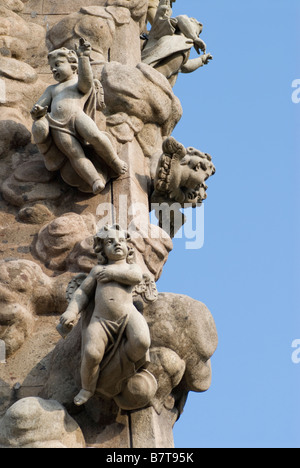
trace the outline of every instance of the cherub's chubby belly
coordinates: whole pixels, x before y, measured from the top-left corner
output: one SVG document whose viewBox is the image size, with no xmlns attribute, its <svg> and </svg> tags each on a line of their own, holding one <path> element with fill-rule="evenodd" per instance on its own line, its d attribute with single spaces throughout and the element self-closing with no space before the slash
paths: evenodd
<svg viewBox="0 0 300 468">
<path fill-rule="evenodd" d="M 53 96 L 51 104 L 51 115 L 54 119 L 62 122 L 68 119 L 71 115 L 75 115 L 83 112 L 84 106 L 87 100 L 87 96 L 80 94 L 75 87 L 72 87 L 65 89 Z"/>
<path fill-rule="evenodd" d="M 95 296 L 95 310 L 94 314 L 95 318 L 101 318 L 109 320 L 117 320 L 130 312 L 130 310 L 134 308 L 132 298 L 131 287 L 128 291 L 128 287 L 124 286 L 124 287 L 117 283 L 110 282 L 109 284 L 104 284 L 98 283 Z"/>
<path fill-rule="evenodd" d="M 51 106 L 51 117 L 59 122 L 63 123 L 67 123 L 73 115 L 74 116 L 75 116 L 83 112 L 82 107 L 80 102 L 74 102 L 73 100 L 66 102 L 58 102 L 54 105 Z"/>
</svg>

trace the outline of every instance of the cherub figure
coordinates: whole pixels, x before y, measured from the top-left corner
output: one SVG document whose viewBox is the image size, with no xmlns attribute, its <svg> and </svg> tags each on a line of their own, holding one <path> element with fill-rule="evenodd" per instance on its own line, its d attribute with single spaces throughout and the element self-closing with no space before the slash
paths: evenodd
<svg viewBox="0 0 300 468">
<path fill-rule="evenodd" d="M 206 45 L 200 37 L 203 27 L 203 25 L 194 18 L 190 18 L 186 15 L 172 17 L 172 4 L 175 2 L 171 0 L 159 0 L 159 3 L 154 0 L 153 8 L 149 10 L 148 16 L 152 26 L 142 51 L 142 61 L 147 64 L 153 67 L 165 76 L 173 87 L 179 73 L 190 73 L 209 63 L 212 59 L 212 55 L 206 53 Z M 190 52 L 193 46 L 197 53 L 202 55 L 194 59 L 190 59 Z M 153 3 L 150 1 L 149 9 Z"/>
<path fill-rule="evenodd" d="M 94 247 L 99 259 L 99 265 L 93 268 L 90 273 L 73 295 L 66 312 L 61 316 L 60 325 L 65 329 L 71 330 L 78 314 L 86 309 L 90 301 L 94 298 L 95 304 L 89 324 L 82 331 L 82 354 L 81 373 L 82 389 L 73 401 L 79 406 L 85 403 L 94 395 L 101 370 L 101 363 L 107 351 L 114 345 L 113 339 L 123 332 L 125 339 L 124 352 L 129 362 L 137 365 L 145 356 L 150 347 L 150 335 L 147 323 L 141 313 L 134 307 L 132 294 L 133 288 L 142 281 L 142 272 L 139 266 L 132 262 L 132 250 L 127 243 L 130 237 L 128 232 L 122 230 L 119 225 L 103 227 L 94 238 Z"/>
<path fill-rule="evenodd" d="M 32 130 L 34 138 L 39 148 L 44 155 L 47 169 L 58 171 L 66 156 L 77 175 L 91 187 L 94 194 L 100 193 L 105 187 L 106 180 L 99 174 L 91 160 L 87 158 L 82 145 L 86 143 L 90 144 L 99 158 L 103 161 L 119 176 L 125 173 L 128 169 L 127 164 L 118 157 L 106 133 L 99 130 L 94 120 L 88 115 L 87 110 L 95 92 L 95 83 L 90 62 L 91 45 L 82 38 L 75 51 L 64 48 L 55 50 L 48 55 L 48 60 L 54 78 L 59 84 L 49 86 L 30 112 L 34 121 Z M 49 140 L 50 134 L 56 148 L 53 157 L 49 153 L 50 145 Z"/>
</svg>

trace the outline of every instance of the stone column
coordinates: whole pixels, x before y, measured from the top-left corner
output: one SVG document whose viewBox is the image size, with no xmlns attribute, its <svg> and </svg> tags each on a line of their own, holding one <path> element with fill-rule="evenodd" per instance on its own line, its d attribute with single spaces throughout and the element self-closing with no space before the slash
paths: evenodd
<svg viewBox="0 0 300 468">
<path fill-rule="evenodd" d="M 8 68 L 11 89 L 24 88 L 24 96 L 13 110 L 18 117 L 25 112 L 31 124 L 30 110 L 53 79 L 48 66 L 46 45 L 51 50 L 63 47 L 73 49 L 81 36 L 92 44 L 94 76 L 102 81 L 107 108 L 98 114 L 97 124 L 101 131 L 106 131 L 121 159 L 127 163 L 128 172 L 116 179 L 109 172 L 105 189 L 98 195 L 80 192 L 81 186 L 64 179 L 61 166 L 56 172 L 47 169 L 39 148 L 31 143 L 29 130 L 24 143 L 7 138 L 7 147 L 1 152 L 0 190 L 0 209 L 2 250 L 0 284 L 0 414 L 16 401 L 37 396 L 46 400 L 56 400 L 73 416 L 83 433 L 88 448 L 174 448 L 172 427 L 181 413 L 189 391 L 202 392 L 209 388 L 211 376 L 210 359 L 216 349 L 217 335 L 211 314 L 203 304 L 185 296 L 157 292 L 156 284 L 172 246 L 171 237 L 160 237 L 162 229 L 150 225 L 149 209 L 150 199 L 182 204 L 185 199 L 196 205 L 204 200 L 203 188 L 210 169 L 210 156 L 190 147 L 181 151 L 171 134 L 182 113 L 179 100 L 174 94 L 166 75 L 142 59 L 140 34 L 145 28 L 148 0 L 86 0 L 83 7 L 82 0 L 28 0 L 18 14 L 9 14 L 17 24 L 25 24 L 24 31 L 33 30 L 45 39 L 44 53 L 27 39 L 28 46 L 21 59 L 1 58 Z M 97 389 L 80 413 L 74 403 L 74 397 L 81 388 L 80 374 L 82 323 L 88 323 L 94 300 L 91 292 L 89 305 L 81 308 L 81 319 L 63 341 L 55 330 L 60 317 L 67 309 L 67 289 L 68 301 L 97 262 L 102 263 L 93 250 L 95 232 L 104 224 L 104 216 L 107 223 L 120 225 L 138 234 L 131 239 L 143 278 L 133 291 L 134 305 L 143 315 L 149 327 L 152 342 L 146 358 L 132 362 L 122 346 L 129 341 L 123 334 L 127 326 L 125 314 L 121 313 L 123 322 L 111 322 L 106 331 L 111 337 L 111 347 L 104 357 L 109 357 L 100 372 Z M 108 393 L 101 392 L 101 375 L 106 384 L 111 376 L 117 376 Z M 11 442 L 1 424 L 0 420 L 0 445 L 10 446 Z M 9 132 L 2 112 L 0 135 L 5 143 Z M 151 379 L 154 389 L 150 402 L 138 399 L 151 389 Z M 135 384 L 131 381 L 143 371 L 144 387 Z M 5 364 L 1 356 L 2 338 L 5 342 L 8 355 Z M 87 157 L 93 159 L 91 147 L 81 142 Z M 174 65 L 187 59 L 179 49 Z M 127 358 L 127 372 L 122 380 L 121 368 Z M 100 156 L 98 172 L 107 170 Z M 117 283 L 115 270 L 107 283 Z M 127 284 L 123 276 L 119 283 L 123 289 Z M 12 445 L 22 446 L 17 436 Z M 27 75 L 29 62 L 34 68 Z M 21 64 L 24 77 L 19 79 Z M 111 360 L 116 367 L 111 373 Z M 181 34 L 177 31 L 175 43 Z"/>
</svg>

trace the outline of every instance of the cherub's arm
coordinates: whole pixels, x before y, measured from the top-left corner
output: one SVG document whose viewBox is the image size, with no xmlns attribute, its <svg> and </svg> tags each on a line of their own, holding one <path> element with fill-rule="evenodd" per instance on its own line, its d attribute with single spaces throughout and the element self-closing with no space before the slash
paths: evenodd
<svg viewBox="0 0 300 468">
<path fill-rule="evenodd" d="M 61 316 L 60 320 L 61 324 L 67 327 L 72 325 L 75 321 L 79 313 L 83 311 L 88 305 L 90 298 L 95 291 L 96 283 L 95 269 L 93 269 L 86 279 L 85 279 L 81 285 L 75 292 L 73 296 L 65 313 Z"/>
<path fill-rule="evenodd" d="M 212 61 L 212 55 L 208 54 L 204 54 L 197 58 L 188 60 L 185 64 L 181 67 L 180 72 L 185 74 L 194 72 L 195 71 L 204 65 L 208 64 L 211 59 Z"/>
<path fill-rule="evenodd" d="M 127 264 L 125 265 L 110 265 L 103 268 L 97 275 L 97 279 L 101 282 L 105 283 L 114 281 L 126 285 L 131 286 L 135 286 L 141 282 L 143 277 L 142 272 L 139 266 L 135 264 L 131 265 Z"/>
<path fill-rule="evenodd" d="M 47 112 L 51 105 L 52 99 L 52 90 L 53 86 L 49 86 L 37 102 L 33 107 L 31 111 L 31 115 L 34 120 L 36 120 L 44 116 Z"/>
<path fill-rule="evenodd" d="M 80 38 L 79 47 L 76 47 L 76 52 L 78 56 L 78 87 L 80 91 L 84 94 L 86 94 L 90 92 L 93 86 L 94 81 L 93 74 L 90 62 L 91 47 L 90 43 L 86 41 L 82 38 Z"/>
<path fill-rule="evenodd" d="M 48 108 L 51 104 L 52 100 L 52 93 L 53 85 L 52 85 L 48 87 L 43 94 L 39 99 L 36 104 L 42 107 L 48 106 Z"/>
</svg>

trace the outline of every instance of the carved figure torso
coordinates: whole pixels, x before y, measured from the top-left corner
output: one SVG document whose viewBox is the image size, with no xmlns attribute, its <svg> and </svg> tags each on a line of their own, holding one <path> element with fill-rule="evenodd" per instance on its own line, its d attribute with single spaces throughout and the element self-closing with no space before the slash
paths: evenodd
<svg viewBox="0 0 300 468">
<path fill-rule="evenodd" d="M 93 314 L 93 317 L 97 319 L 102 319 L 116 321 L 127 314 L 133 309 L 135 313 L 137 311 L 133 305 L 132 296 L 133 285 L 126 285 L 119 282 L 113 281 L 106 283 L 101 282 L 97 280 L 95 296 L 95 306 Z M 94 277 L 103 270 L 103 266 L 98 266 L 93 269 L 92 273 Z M 105 268 L 109 269 L 110 265 Z M 128 270 L 130 267 L 128 264 Z"/>
<path fill-rule="evenodd" d="M 78 88 L 78 78 L 74 77 L 72 80 L 62 83 L 55 85 L 51 88 L 52 99 L 51 104 L 51 117 L 56 120 L 63 122 L 68 121 L 70 117 L 74 115 L 82 112 L 89 96 L 80 92 Z"/>
</svg>

